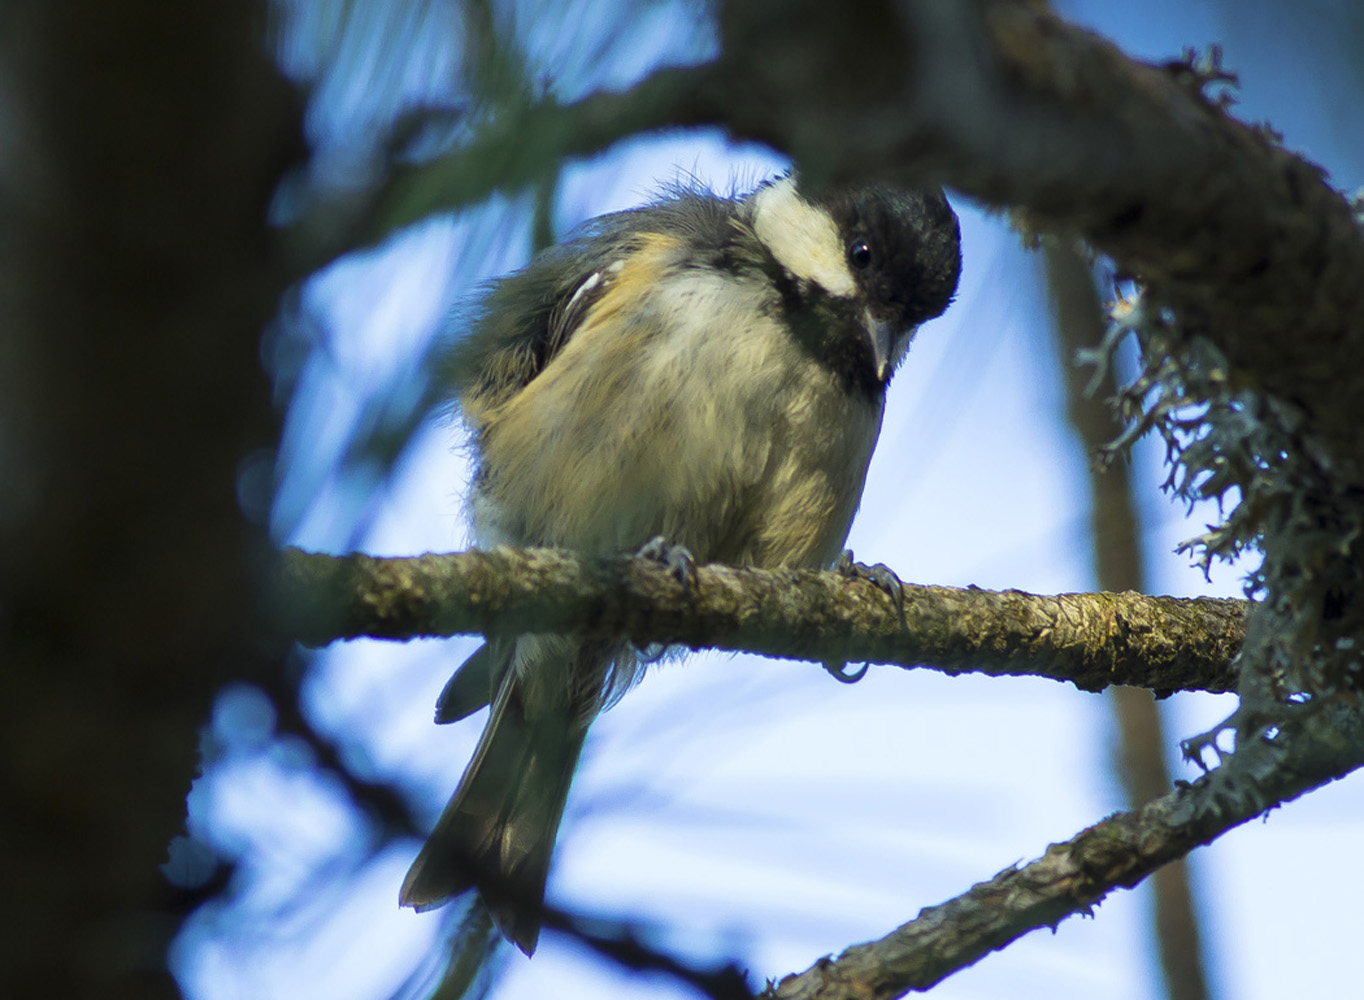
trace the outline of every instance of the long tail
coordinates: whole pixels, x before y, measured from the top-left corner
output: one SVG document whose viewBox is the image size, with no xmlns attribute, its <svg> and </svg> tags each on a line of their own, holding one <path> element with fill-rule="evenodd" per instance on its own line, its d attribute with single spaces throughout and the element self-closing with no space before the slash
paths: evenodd
<svg viewBox="0 0 1364 1000">
<path fill-rule="evenodd" d="M 571 706 L 563 686 L 543 683 L 547 678 L 543 663 L 527 679 L 515 666 L 505 671 L 486 728 L 459 785 L 407 875 L 400 893 L 400 903 L 424 911 L 476 887 L 502 933 L 529 956 L 535 950 L 542 921 L 543 899 L 550 861 L 572 778 L 586 737 L 587 723 Z M 553 666 L 568 672 L 578 665 L 570 658 Z"/>
</svg>

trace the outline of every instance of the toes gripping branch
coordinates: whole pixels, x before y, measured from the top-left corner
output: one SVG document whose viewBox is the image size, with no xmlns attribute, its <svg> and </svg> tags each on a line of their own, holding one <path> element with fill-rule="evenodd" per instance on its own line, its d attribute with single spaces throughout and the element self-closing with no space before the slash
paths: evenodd
<svg viewBox="0 0 1364 1000">
<path fill-rule="evenodd" d="M 871 565 L 855 561 L 851 550 L 845 549 L 835 564 L 834 571 L 849 579 L 862 580 L 872 583 L 889 596 L 894 602 L 898 613 L 903 614 L 904 606 L 903 584 L 895 572 L 883 563 Z"/>
<path fill-rule="evenodd" d="M 889 596 L 895 604 L 898 613 L 903 615 L 904 601 L 903 584 L 896 574 L 884 564 L 869 565 L 855 561 L 852 551 L 844 549 L 833 569 L 845 578 L 870 582 Z M 848 664 L 826 661 L 822 666 L 835 679 L 844 684 L 852 684 L 858 682 L 868 673 L 870 663 L 864 663 L 858 671 L 848 671 Z"/>
<path fill-rule="evenodd" d="M 669 544 L 664 536 L 658 534 L 647 542 L 636 552 L 636 558 L 649 560 L 661 564 L 682 585 L 684 592 L 690 594 L 695 583 L 696 571 L 696 563 L 692 554 L 685 546 Z"/>
</svg>

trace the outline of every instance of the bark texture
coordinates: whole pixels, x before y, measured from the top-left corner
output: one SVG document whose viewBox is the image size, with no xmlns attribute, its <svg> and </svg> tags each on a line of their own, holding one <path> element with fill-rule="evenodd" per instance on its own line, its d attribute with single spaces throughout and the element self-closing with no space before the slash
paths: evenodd
<svg viewBox="0 0 1364 1000">
<path fill-rule="evenodd" d="M 277 629 L 313 646 L 360 636 L 399 639 L 467 633 L 563 632 L 591 637 L 626 637 L 638 644 L 662 643 L 737 650 L 823 662 L 870 662 L 929 667 L 950 673 L 1041 676 L 1070 682 L 1089 692 L 1115 684 L 1143 686 L 1164 694 L 1176 690 L 1228 691 L 1236 685 L 1230 664 L 1241 642 L 1246 601 L 1152 597 L 1135 593 L 1038 596 L 1020 592 L 905 585 L 902 606 L 874 584 L 832 572 L 738 569 L 721 565 L 699 566 L 689 588 L 665 568 L 649 560 L 585 558 L 552 549 L 500 549 L 406 558 L 339 557 L 287 549 L 278 563 L 272 600 Z"/>
</svg>

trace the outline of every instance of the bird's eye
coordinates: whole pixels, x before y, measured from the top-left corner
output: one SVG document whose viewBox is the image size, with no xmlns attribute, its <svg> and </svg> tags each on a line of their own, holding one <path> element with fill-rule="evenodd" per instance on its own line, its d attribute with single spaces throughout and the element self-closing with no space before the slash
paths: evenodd
<svg viewBox="0 0 1364 1000">
<path fill-rule="evenodd" d="M 872 258 L 872 252 L 868 243 L 864 240 L 856 240 L 849 247 L 848 253 L 850 262 L 858 269 L 863 269 L 870 265 Z"/>
</svg>

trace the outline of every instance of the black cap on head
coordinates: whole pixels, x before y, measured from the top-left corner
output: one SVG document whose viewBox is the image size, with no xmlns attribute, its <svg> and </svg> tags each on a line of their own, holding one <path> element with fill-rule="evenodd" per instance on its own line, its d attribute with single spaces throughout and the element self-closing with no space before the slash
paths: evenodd
<svg viewBox="0 0 1364 1000">
<path fill-rule="evenodd" d="M 903 191 L 881 185 L 831 192 L 818 203 L 830 213 L 846 243 L 849 266 L 866 303 L 878 320 L 893 324 L 905 331 L 944 312 L 956 291 L 962 265 L 958 219 L 940 190 Z"/>
</svg>

